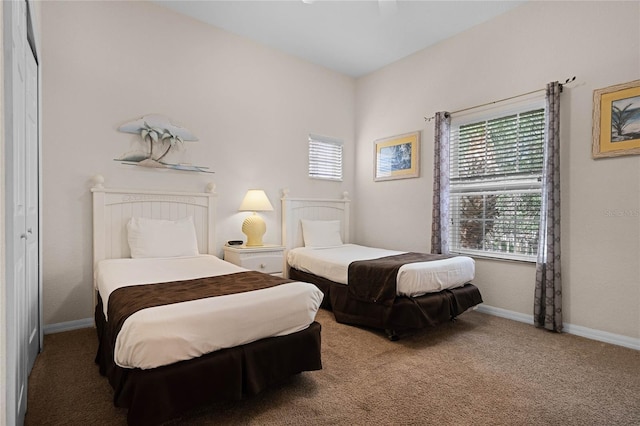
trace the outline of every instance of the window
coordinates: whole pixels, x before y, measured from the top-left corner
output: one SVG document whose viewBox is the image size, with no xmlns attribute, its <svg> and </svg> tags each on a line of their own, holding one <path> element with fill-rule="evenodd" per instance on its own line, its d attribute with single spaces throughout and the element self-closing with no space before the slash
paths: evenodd
<svg viewBox="0 0 640 426">
<path fill-rule="evenodd" d="M 534 261 L 537 254 L 541 204 L 545 111 L 544 106 L 539 103 L 532 107 L 530 103 L 515 110 L 503 111 L 459 120 L 452 118 L 450 145 L 450 208 L 451 216 L 450 237 L 451 251 L 474 255 Z"/>
<path fill-rule="evenodd" d="M 338 181 L 342 181 L 342 161 L 343 143 L 339 140 L 322 136 L 309 135 L 309 165 L 308 174 L 310 178 L 333 180 Z"/>
</svg>

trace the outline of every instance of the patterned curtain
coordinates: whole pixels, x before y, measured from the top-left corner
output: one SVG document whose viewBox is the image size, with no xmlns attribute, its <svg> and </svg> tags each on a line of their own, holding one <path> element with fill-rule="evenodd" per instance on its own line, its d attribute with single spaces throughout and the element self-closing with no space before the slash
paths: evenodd
<svg viewBox="0 0 640 426">
<path fill-rule="evenodd" d="M 449 112 L 437 112 L 435 116 L 434 166 L 433 195 L 433 205 L 431 243 L 431 253 L 436 254 L 449 254 L 449 249 L 448 233 L 449 229 L 449 145 L 450 123 L 451 120 Z"/>
<path fill-rule="evenodd" d="M 559 100 L 562 87 L 558 82 L 548 83 L 546 90 L 546 97 L 547 113 L 545 126 L 544 169 L 542 192 L 542 202 L 538 254 L 536 268 L 536 276 L 534 306 L 534 322 L 536 326 L 558 332 L 562 331 L 562 300 L 560 258 L 560 168 L 559 153 L 560 149 L 559 136 Z"/>
</svg>

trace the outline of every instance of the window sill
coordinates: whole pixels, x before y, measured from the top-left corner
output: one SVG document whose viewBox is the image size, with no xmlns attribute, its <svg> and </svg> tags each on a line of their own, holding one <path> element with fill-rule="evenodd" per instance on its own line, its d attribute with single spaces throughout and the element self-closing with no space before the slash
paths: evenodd
<svg viewBox="0 0 640 426">
<path fill-rule="evenodd" d="M 531 263 L 535 264 L 537 261 L 537 256 L 518 255 L 516 254 L 498 253 L 477 251 L 471 250 L 461 250 L 453 251 L 453 250 L 449 253 L 467 256 L 471 257 L 475 259 L 481 259 L 501 261 L 524 263 Z"/>
<path fill-rule="evenodd" d="M 339 182 L 343 182 L 343 179 L 341 178 L 326 177 L 312 176 L 307 176 L 311 179 L 327 181 Z"/>
</svg>

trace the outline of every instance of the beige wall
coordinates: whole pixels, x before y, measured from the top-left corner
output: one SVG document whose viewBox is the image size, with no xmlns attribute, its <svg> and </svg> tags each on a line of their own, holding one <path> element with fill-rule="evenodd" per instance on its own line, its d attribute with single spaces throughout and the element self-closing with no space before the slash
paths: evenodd
<svg viewBox="0 0 640 426">
<path fill-rule="evenodd" d="M 220 196 L 218 248 L 228 239 L 243 238 L 239 227 L 244 216 L 236 211 L 246 189 L 259 186 L 266 190 L 277 211 L 264 215 L 269 229 L 265 241 L 279 242 L 279 189 L 289 186 L 292 195 L 334 196 L 345 189 L 353 194 L 354 233 L 356 242 L 407 250 L 429 250 L 432 188 L 433 129 L 423 118 L 439 110 L 454 110 L 544 87 L 546 82 L 578 76 L 562 96 L 563 261 L 565 322 L 571 325 L 627 337 L 637 342 L 640 337 L 640 219 L 640 156 L 595 161 L 590 158 L 592 90 L 635 79 L 640 75 L 640 5 L 636 2 L 602 2 L 530 2 L 504 15 L 355 81 L 347 77 L 299 60 L 145 2 L 44 2 L 43 7 L 43 43 L 44 311 L 45 325 L 91 317 L 91 249 L 89 176 L 102 172 L 111 186 L 200 190 L 209 179 L 216 182 Z M 120 124 L 148 113 L 163 113 L 200 136 L 200 142 L 187 147 L 192 158 L 216 171 L 214 175 L 145 171 L 112 161 L 129 148 L 132 136 L 115 131 Z M 526 263 L 477 260 L 477 281 L 487 305 L 526 316 L 532 314 L 534 266 Z M 373 183 L 373 140 L 422 129 L 421 178 Z M 345 183 L 312 181 L 306 178 L 306 137 L 311 132 L 345 139 Z"/>
<path fill-rule="evenodd" d="M 359 242 L 415 250 L 429 250 L 430 236 L 433 153 L 433 123 L 425 123 L 423 117 L 442 110 L 453 111 L 544 87 L 547 82 L 577 76 L 561 96 L 561 126 L 562 222 L 564 321 L 571 325 L 631 338 L 638 346 L 640 334 L 640 156 L 632 156 L 594 161 L 591 157 L 592 90 L 637 79 L 640 75 L 640 2 L 528 2 L 506 14 L 358 80 L 356 108 L 357 159 L 356 168 L 356 238 Z M 478 260 L 476 284 L 482 291 L 486 305 L 528 316 L 532 316 L 535 268 L 532 264 Z M 422 129 L 422 171 L 419 179 L 373 183 L 372 177 L 373 141 L 379 138 Z"/>
<path fill-rule="evenodd" d="M 89 178 L 96 173 L 103 173 L 109 186 L 185 190 L 203 190 L 206 183 L 212 180 L 218 185 L 218 246 L 220 253 L 224 241 L 243 238 L 241 223 L 247 214 L 236 211 L 247 189 L 256 187 L 265 189 L 276 211 L 263 214 L 267 224 L 266 242 L 280 243 L 280 189 L 289 187 L 292 195 L 339 196 L 344 190 L 352 192 L 353 166 L 346 165 L 344 184 L 307 179 L 307 134 L 312 133 L 340 138 L 345 142 L 345 162 L 353 162 L 355 83 L 353 79 L 292 57 L 190 19 L 149 2 L 97 2 L 43 2 L 43 154 L 44 324 L 52 324 L 89 318 L 92 314 L 91 212 Z M 121 124 L 151 113 L 162 113 L 192 131 L 201 141 L 186 144 L 193 163 L 212 167 L 214 175 L 179 172 L 159 172 L 120 164 L 112 160 L 127 151 L 136 136 L 116 131 Z"/>
</svg>

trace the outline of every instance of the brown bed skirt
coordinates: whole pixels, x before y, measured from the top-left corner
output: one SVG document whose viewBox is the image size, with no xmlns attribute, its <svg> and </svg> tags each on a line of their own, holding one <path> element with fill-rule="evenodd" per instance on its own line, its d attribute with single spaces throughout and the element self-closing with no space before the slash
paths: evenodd
<svg viewBox="0 0 640 426">
<path fill-rule="evenodd" d="M 321 370 L 321 325 L 315 321 L 306 329 L 289 335 L 264 339 L 240 346 L 221 350 L 190 360 L 147 370 L 122 368 L 114 364 L 113 347 L 105 335 L 105 321 L 101 300 L 99 296 L 95 314 L 99 343 L 96 359 L 101 374 L 107 377 L 114 390 L 114 406 L 128 408 L 128 423 L 134 425 L 148 425 L 157 424 L 178 416 L 185 411 L 203 404 L 219 401 L 239 399 L 246 395 L 253 395 L 300 372 Z"/>
<path fill-rule="evenodd" d="M 397 296 L 391 308 L 378 304 L 354 299 L 349 297 L 347 286 L 315 275 L 291 268 L 289 272 L 289 278 L 313 283 L 325 294 L 321 307 L 332 310 L 337 321 L 341 323 L 364 326 L 396 332 L 402 332 L 420 329 L 433 326 L 449 321 L 475 305 L 482 303 L 482 299 L 479 289 L 472 284 L 468 283 L 461 287 L 415 297 Z"/>
</svg>

